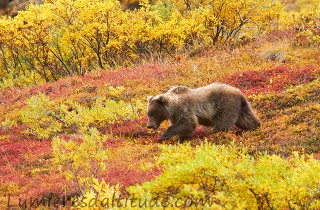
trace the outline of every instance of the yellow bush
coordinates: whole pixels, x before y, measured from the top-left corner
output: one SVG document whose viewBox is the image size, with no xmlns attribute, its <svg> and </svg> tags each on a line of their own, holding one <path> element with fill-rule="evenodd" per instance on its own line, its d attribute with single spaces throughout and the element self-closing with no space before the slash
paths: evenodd
<svg viewBox="0 0 320 210">
<path fill-rule="evenodd" d="M 42 139 L 51 137 L 63 132 L 70 133 L 86 133 L 90 127 L 99 127 L 114 123 L 118 123 L 125 120 L 134 119 L 139 118 L 139 112 L 143 109 L 144 105 L 141 101 L 135 101 L 131 103 L 127 103 L 123 101 L 116 101 L 102 97 L 96 99 L 93 104 L 89 107 L 84 106 L 77 102 L 70 100 L 64 102 L 60 104 L 57 104 L 46 96 L 42 94 L 40 94 L 29 99 L 25 108 L 20 111 L 20 120 L 28 126 L 28 132 L 32 133 Z"/>
<path fill-rule="evenodd" d="M 310 11 L 305 12 L 300 15 L 299 18 L 298 25 L 299 23 L 299 31 L 300 31 L 297 35 L 295 39 L 295 45 L 298 46 L 319 46 L 320 44 L 320 29 L 319 31 L 320 23 L 320 3 L 317 7 Z"/>
<path fill-rule="evenodd" d="M 141 58 L 161 60 L 171 57 L 178 53 L 203 45 L 232 42 L 241 36 L 252 36 L 258 32 L 265 31 L 269 28 L 274 28 L 279 15 L 282 11 L 282 5 L 275 0 L 259 1 L 230 0 L 232 1 L 217 0 L 213 3 L 209 1 L 157 1 L 153 4 L 143 2 L 140 10 L 123 10 L 118 0 L 47 0 L 43 5 L 29 5 L 26 11 L 21 11 L 15 18 L 0 18 L 0 75 L 4 77 L 2 82 L 4 86 L 29 84 L 46 81 L 56 80 L 67 75 L 82 74 L 97 68 L 106 68 L 120 65 L 125 66 L 141 62 Z"/>
<path fill-rule="evenodd" d="M 120 198 L 121 194 L 120 191 L 120 187 L 119 185 L 113 186 L 108 185 L 103 179 L 100 183 L 97 179 L 93 179 L 93 185 L 80 197 L 76 197 L 72 199 L 73 204 L 72 209 L 86 208 L 87 209 L 110 209 L 115 206 L 116 200 L 114 199 L 119 198 Z M 113 200 L 111 199 L 114 198 Z"/>
<path fill-rule="evenodd" d="M 104 146 L 107 138 L 106 136 L 100 134 L 98 130 L 94 128 L 90 129 L 88 134 L 84 135 L 81 140 L 65 140 L 58 138 L 54 138 L 52 141 L 52 146 L 54 159 L 54 163 L 63 171 L 68 181 L 72 180 L 77 184 L 79 192 L 83 193 L 87 187 L 93 184 L 92 178 L 97 178 L 103 170 L 107 167 L 108 151 Z"/>
<path fill-rule="evenodd" d="M 57 114 L 54 102 L 44 95 L 40 94 L 37 96 L 31 97 L 27 102 L 27 107 L 20 112 L 20 120 L 28 126 L 28 132 L 38 136 L 39 139 L 48 138 L 53 134 L 58 133 L 62 131 L 63 122 Z"/>
<path fill-rule="evenodd" d="M 197 17 L 201 19 L 205 32 L 205 36 L 209 36 L 213 44 L 220 42 L 225 43 L 230 40 L 236 39 L 240 35 L 252 36 L 259 32 L 266 31 L 269 29 L 277 27 L 277 21 L 282 11 L 283 13 L 283 7 L 280 2 L 272 0 L 264 1 L 266 0 L 233 0 L 227 1 L 221 0 L 217 0 L 213 2 L 208 0 L 200 1 L 190 1 L 174 0 L 181 13 L 188 15 L 190 11 L 195 12 L 199 12 L 200 16 Z"/>
<path fill-rule="evenodd" d="M 123 10 L 118 0 L 47 0 L 43 5 L 29 5 L 26 11 L 22 11 L 14 18 L 0 18 L 0 75 L 4 78 L 2 83 L 6 86 L 25 83 L 29 84 L 36 83 L 39 77 L 44 81 L 56 80 L 67 75 L 82 74 L 96 68 L 106 68 L 120 65 L 124 66 L 139 62 L 141 58 L 162 60 L 168 57 L 173 57 L 175 53 L 191 49 L 200 44 L 214 44 L 236 39 L 241 35 L 248 35 L 265 30 L 269 27 L 276 27 L 275 23 L 282 8 L 282 5 L 273 0 L 263 1 L 252 0 L 248 1 L 240 0 L 225 1 L 219 0 L 213 4 L 209 1 L 157 1 L 153 4 L 144 2 L 140 10 Z"/>
<path fill-rule="evenodd" d="M 306 156 L 293 153 L 291 157 L 286 159 L 276 155 L 259 154 L 256 158 L 248 154 L 246 148 L 240 148 L 234 145 L 218 146 L 206 142 L 195 148 L 188 144 L 173 146 L 161 145 L 163 152 L 157 159 L 156 166 L 163 169 L 162 173 L 152 181 L 126 188 L 129 194 L 122 198 L 119 193 L 118 186 L 111 187 L 104 182 L 95 181 L 81 196 L 75 198 L 74 208 L 106 209 L 111 208 L 142 209 L 179 209 L 183 208 L 200 209 L 302 209 L 306 208 L 313 209 L 320 209 L 319 192 L 320 183 L 319 179 L 320 167 L 319 161 L 310 156 Z"/>
<path fill-rule="evenodd" d="M 319 209 L 320 205 L 319 194 L 320 182 L 318 178 L 320 171 L 320 165 L 319 161 L 310 156 L 306 157 L 294 153 L 291 158 L 285 159 L 276 155 L 271 155 L 261 154 L 256 157 L 249 155 L 245 149 L 240 149 L 234 145 L 222 146 L 217 146 L 206 142 L 194 149 L 189 145 L 167 146 L 161 146 L 163 150 L 163 154 L 159 157 L 157 165 L 164 169 L 163 173 L 154 180 L 146 183 L 128 188 L 128 191 L 139 199 L 166 199 L 167 202 L 177 209 L 191 207 L 197 208 L 230 209 L 303 209 L 307 207 L 311 209 Z"/>
</svg>

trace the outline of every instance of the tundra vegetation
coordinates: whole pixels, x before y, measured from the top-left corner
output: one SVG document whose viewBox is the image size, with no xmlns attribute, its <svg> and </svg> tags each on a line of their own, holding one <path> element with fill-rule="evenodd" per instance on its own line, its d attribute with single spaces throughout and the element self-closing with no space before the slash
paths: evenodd
<svg viewBox="0 0 320 210">
<path fill-rule="evenodd" d="M 2 16 L 0 20 L 0 207 L 16 206 L 48 208 L 48 197 L 54 197 L 65 201 L 69 208 L 71 204 L 86 207 L 90 204 L 97 209 L 112 207 L 111 197 L 146 199 L 150 201 L 163 200 L 173 209 L 183 207 L 225 209 L 320 209 L 320 148 L 319 144 L 320 136 L 320 6 L 317 0 L 295 0 L 287 1 L 275 0 L 185 1 L 181 0 L 142 2 L 139 10 L 124 10 L 118 1 L 108 0 L 47 0 L 44 4 L 30 5 L 14 17 Z M 147 96 L 166 92 L 172 85 L 185 85 L 191 88 L 203 86 L 213 82 L 227 83 L 240 89 L 247 97 L 261 121 L 261 128 L 244 132 L 234 127 L 228 132 L 211 133 L 210 129 L 199 127 L 190 139 L 181 144 L 174 138 L 158 143 L 158 139 L 168 126 L 165 122 L 157 132 L 146 130 L 146 116 Z M 118 205 L 140 206 L 132 200 L 121 199 Z M 198 204 L 192 201 L 209 198 L 210 202 Z"/>
</svg>

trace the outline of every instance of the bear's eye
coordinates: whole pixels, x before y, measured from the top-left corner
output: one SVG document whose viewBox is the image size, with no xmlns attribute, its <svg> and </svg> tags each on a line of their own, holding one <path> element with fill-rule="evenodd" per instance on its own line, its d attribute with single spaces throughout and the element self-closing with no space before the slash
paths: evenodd
<svg viewBox="0 0 320 210">
<path fill-rule="evenodd" d="M 148 116 L 155 116 L 155 112 L 148 112 Z"/>
</svg>

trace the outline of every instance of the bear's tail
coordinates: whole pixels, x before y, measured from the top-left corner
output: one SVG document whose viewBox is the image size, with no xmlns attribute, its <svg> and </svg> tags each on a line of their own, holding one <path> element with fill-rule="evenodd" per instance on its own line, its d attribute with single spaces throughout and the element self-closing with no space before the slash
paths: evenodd
<svg viewBox="0 0 320 210">
<path fill-rule="evenodd" d="M 243 96 L 241 102 L 241 112 L 237 122 L 236 121 L 236 126 L 244 130 L 249 130 L 258 128 L 261 125 L 259 121 L 250 104 L 245 97 L 246 96 Z"/>
</svg>

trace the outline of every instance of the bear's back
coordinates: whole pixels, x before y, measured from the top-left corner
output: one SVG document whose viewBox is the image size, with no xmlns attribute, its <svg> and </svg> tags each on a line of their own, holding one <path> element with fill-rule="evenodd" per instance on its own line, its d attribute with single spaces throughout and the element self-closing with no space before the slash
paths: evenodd
<svg viewBox="0 0 320 210">
<path fill-rule="evenodd" d="M 236 98 L 242 97 L 242 94 L 239 89 L 226 84 L 218 83 L 212 83 L 206 86 L 194 89 L 191 89 L 185 86 L 180 86 L 172 87 L 166 94 L 167 98 L 172 101 L 180 105 L 187 104 L 192 104 L 195 106 L 201 106 L 201 107 L 210 105 L 211 106 L 216 105 L 221 102 L 222 104 L 225 101 L 233 100 Z"/>
<path fill-rule="evenodd" d="M 211 84 L 206 86 L 195 89 L 194 88 L 194 92 L 198 95 L 213 95 L 211 94 L 218 95 L 231 93 L 238 94 L 242 92 L 238 89 L 229 85 L 220 83 L 211 83 Z"/>
</svg>

